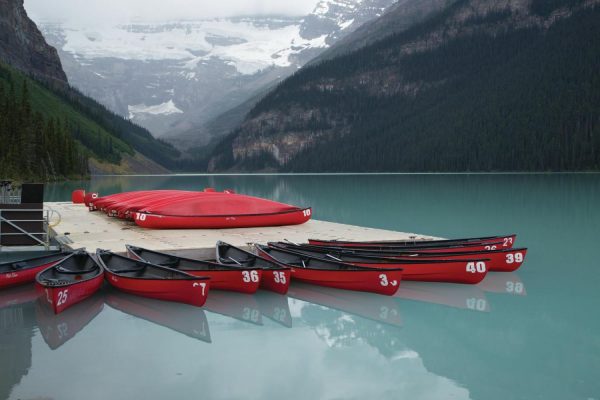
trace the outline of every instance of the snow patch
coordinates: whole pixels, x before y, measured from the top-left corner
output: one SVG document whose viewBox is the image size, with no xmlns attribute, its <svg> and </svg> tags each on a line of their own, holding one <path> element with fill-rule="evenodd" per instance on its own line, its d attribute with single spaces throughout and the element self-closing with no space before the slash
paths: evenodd
<svg viewBox="0 0 600 400">
<path fill-rule="evenodd" d="M 132 119 L 136 116 L 140 114 L 165 115 L 169 115 L 174 114 L 183 113 L 183 111 L 177 107 L 172 99 L 167 102 L 156 105 L 152 105 L 148 106 L 145 104 L 132 105 L 128 105 L 129 119 Z"/>
</svg>

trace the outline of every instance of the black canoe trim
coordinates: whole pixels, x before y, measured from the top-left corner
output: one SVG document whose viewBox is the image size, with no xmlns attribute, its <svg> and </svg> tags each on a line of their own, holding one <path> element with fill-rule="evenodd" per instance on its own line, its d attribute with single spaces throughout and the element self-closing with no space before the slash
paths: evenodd
<svg viewBox="0 0 600 400">
<path fill-rule="evenodd" d="M 127 250 L 144 261 L 151 264 L 162 266 L 184 272 L 187 271 L 232 271 L 255 270 L 256 268 L 233 265 L 220 263 L 215 260 L 202 260 L 176 256 L 172 254 L 151 250 L 130 245 L 126 245 Z M 167 265 L 163 264 L 163 262 L 157 262 L 153 259 L 145 258 L 143 254 L 144 252 L 152 254 L 160 257 L 164 257 L 169 260 Z M 189 268 L 177 265 L 182 261 L 198 266 L 198 268 Z M 199 267 L 204 266 L 204 269 Z"/>
<path fill-rule="evenodd" d="M 45 287 L 60 287 L 74 285 L 95 279 L 99 276 L 103 275 L 104 269 L 93 256 L 80 249 L 75 251 L 53 266 L 45 269 L 37 274 L 35 280 L 41 285 Z M 86 257 L 86 259 L 83 263 L 84 267 L 90 260 L 93 265 L 92 268 L 88 268 L 84 270 L 70 270 L 63 267 L 62 272 L 59 268 L 66 263 L 73 262 L 76 257 Z M 54 270 L 57 277 L 44 277 L 53 272 Z M 81 279 L 74 279 L 78 276 L 81 276 Z M 83 277 L 88 274 L 90 276 Z"/>
<path fill-rule="evenodd" d="M 403 271 L 401 267 L 395 268 L 367 267 L 358 266 L 348 263 L 335 261 L 324 258 L 316 257 L 285 249 L 274 249 L 264 245 L 254 244 L 258 250 L 270 255 L 279 262 L 287 266 L 300 269 L 304 268 L 308 269 L 326 271 L 362 272 L 371 271 Z M 278 253 L 299 258 L 298 262 L 302 263 L 302 265 L 296 265 L 277 257 L 278 256 L 272 254 L 273 252 Z M 309 262 L 314 261 L 327 265 L 334 265 L 338 267 L 324 268 L 310 266 L 306 266 L 305 263 Z"/>
<path fill-rule="evenodd" d="M 252 263 L 255 268 L 259 268 L 264 270 L 281 271 L 289 270 L 290 268 L 280 263 L 262 257 L 251 252 L 221 241 L 216 242 L 216 260 L 221 263 L 227 264 L 225 256 L 222 252 L 222 249 L 232 250 L 243 254 L 247 256 L 246 260 L 241 260 L 233 256 L 228 258 L 238 263 L 244 264 Z M 256 261 L 268 264 L 267 266 L 256 266 Z"/>
<path fill-rule="evenodd" d="M 96 252 L 98 262 L 108 273 L 126 278 L 144 280 L 165 280 L 169 281 L 176 280 L 209 280 L 209 277 L 197 276 L 192 275 L 184 271 L 155 264 L 144 261 L 134 259 L 105 250 L 99 249 Z M 103 256 L 108 256 L 129 264 L 134 264 L 136 268 L 130 268 L 116 269 L 108 265 L 111 261 L 103 259 Z M 150 276 L 151 273 L 146 271 L 153 269 L 155 269 L 166 274 L 163 276 Z M 126 275 L 136 272 L 134 273 L 142 272 L 147 276 L 136 276 Z"/>
</svg>

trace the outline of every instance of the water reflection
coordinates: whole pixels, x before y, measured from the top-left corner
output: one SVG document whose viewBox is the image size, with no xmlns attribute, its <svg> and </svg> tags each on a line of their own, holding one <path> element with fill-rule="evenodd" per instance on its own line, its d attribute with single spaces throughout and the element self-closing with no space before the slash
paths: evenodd
<svg viewBox="0 0 600 400">
<path fill-rule="evenodd" d="M 446 283 L 423 282 L 403 281 L 394 297 L 403 299 L 443 305 L 454 308 L 465 309 L 482 312 L 489 312 L 490 308 L 488 300 L 479 285 L 466 285 Z"/>
<path fill-rule="evenodd" d="M 482 288 L 486 292 L 500 293 L 521 296 L 526 296 L 527 292 L 524 283 L 516 272 L 490 272 L 482 282 L 478 286 Z"/>
<path fill-rule="evenodd" d="M 260 290 L 254 296 L 257 302 L 262 315 L 285 327 L 292 328 L 292 318 L 289 307 L 288 296 L 275 293 L 270 291 Z"/>
<path fill-rule="evenodd" d="M 37 323 L 43 338 L 50 349 L 54 350 L 58 348 L 75 336 L 78 332 L 85 328 L 103 309 L 104 303 L 104 296 L 102 292 L 98 292 L 89 298 L 71 307 L 58 315 L 54 313 L 52 309 L 47 302 L 39 300 L 35 302 L 36 317 Z"/>
<path fill-rule="evenodd" d="M 33 285 L 27 285 L 1 290 L 0 294 L 0 399 L 8 398 L 14 386 L 18 384 L 27 373 L 32 363 L 32 340 L 36 323 L 34 303 L 37 297 L 37 293 Z"/>
<path fill-rule="evenodd" d="M 318 286 L 295 282 L 292 282 L 287 296 L 317 305 L 319 305 L 375 321 L 398 327 L 402 326 L 402 321 L 399 303 L 391 297 L 371 293 L 351 291 Z"/>
<path fill-rule="evenodd" d="M 263 325 L 261 311 L 259 305 L 255 296 L 241 293 L 213 290 L 210 293 L 203 307 L 205 310 L 230 317 L 245 322 L 256 325 Z"/>
<path fill-rule="evenodd" d="M 204 342 L 211 343 L 211 337 L 208 322 L 204 311 L 200 308 L 184 304 L 151 299 L 124 293 L 110 288 L 105 295 L 105 302 L 112 308 L 125 313 L 168 328 L 174 331 Z"/>
</svg>

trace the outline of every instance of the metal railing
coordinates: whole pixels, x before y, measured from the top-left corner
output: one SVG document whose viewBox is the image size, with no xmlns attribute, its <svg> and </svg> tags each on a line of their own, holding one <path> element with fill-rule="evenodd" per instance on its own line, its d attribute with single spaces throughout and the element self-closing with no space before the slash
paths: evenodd
<svg viewBox="0 0 600 400">
<path fill-rule="evenodd" d="M 46 249 L 50 249 L 50 239 L 49 222 L 51 217 L 56 211 L 48 209 L 43 210 L 37 209 L 0 209 L 0 251 L 1 249 L 8 246 L 2 246 L 2 237 L 11 236 L 25 236 L 31 239 L 34 244 L 32 246 L 42 246 Z M 42 219 L 18 219 L 5 217 L 4 213 L 8 213 L 13 214 L 23 212 L 42 212 L 43 214 Z M 42 232 L 30 232 L 19 226 L 23 222 L 29 223 L 42 222 Z M 2 232 L 2 224 L 6 224 L 13 228 L 17 232 Z"/>
</svg>

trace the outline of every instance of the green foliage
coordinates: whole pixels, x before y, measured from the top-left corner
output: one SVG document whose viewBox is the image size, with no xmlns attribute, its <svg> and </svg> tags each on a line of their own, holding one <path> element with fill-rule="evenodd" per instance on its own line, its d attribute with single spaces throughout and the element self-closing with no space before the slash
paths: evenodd
<svg viewBox="0 0 600 400">
<path fill-rule="evenodd" d="M 3 69 L 0 73 L 0 177 L 18 180 L 49 180 L 66 177 L 87 176 L 87 158 L 81 147 L 68 132 L 66 124 L 61 120 L 51 117 L 47 118 L 32 107 L 30 87 L 30 82 L 22 76 L 19 83 L 12 74 L 7 75 Z M 15 90 L 16 84 L 20 84 L 20 91 Z"/>
<path fill-rule="evenodd" d="M 255 106 L 249 117 L 273 110 L 289 112 L 295 108 L 320 111 L 331 122 L 343 120 L 350 132 L 342 137 L 338 134 L 302 152 L 282 168 L 288 171 L 543 171 L 600 170 L 600 160 L 600 7 L 596 6 L 582 10 L 542 31 L 536 28 L 507 30 L 494 36 L 481 31 L 462 38 L 450 40 L 435 50 L 399 57 L 401 46 L 441 24 L 449 10 L 408 31 L 394 35 L 349 55 L 336 58 L 297 73 Z M 417 82 L 421 89 L 416 93 L 380 94 L 356 83 L 356 77 L 377 75 L 398 79 L 400 85 Z M 284 126 L 268 134 L 302 129 Z M 500 13 L 484 23 L 497 22 L 508 13 Z M 554 7 L 578 2 L 552 1 Z M 331 90 L 321 90 L 320 83 L 331 83 Z"/>
<path fill-rule="evenodd" d="M 173 166 L 180 153 L 169 144 L 153 138 L 148 131 L 107 110 L 106 108 L 72 88 L 33 79 L 10 67 L 0 63 L 0 86 L 5 91 L 5 102 L 24 98 L 22 82 L 26 82 L 26 95 L 29 113 L 22 111 L 34 120 L 40 119 L 44 128 L 31 135 L 21 136 L 20 141 L 27 140 L 31 142 L 28 146 L 57 146 L 60 151 L 74 151 L 87 162 L 88 157 L 117 164 L 120 162 L 123 154 L 133 155 L 135 150 L 167 167 Z M 13 178 L 20 177 L 29 177 L 37 179 L 53 179 L 73 175 L 87 175 L 87 166 L 82 168 L 75 162 L 64 164 L 56 164 L 51 149 L 48 158 L 37 164 L 37 171 L 33 165 L 23 170 L 21 164 L 14 164 L 17 158 L 7 155 L 11 151 L 15 151 L 18 158 L 23 147 L 15 147 L 9 151 L 8 146 L 3 146 L 0 159 L 6 160 L 0 168 L 0 176 Z M 21 135 L 21 130 L 28 130 L 21 120 L 15 120 L 4 106 L 4 119 L 9 118 L 3 126 L 1 134 L 6 136 Z M 55 133 L 58 129 L 57 135 L 65 135 L 63 139 L 45 141 L 41 131 Z M 62 170 L 57 165 L 66 166 Z M 74 138 L 73 143 L 65 144 Z M 48 121 L 54 121 L 49 126 Z"/>
</svg>

